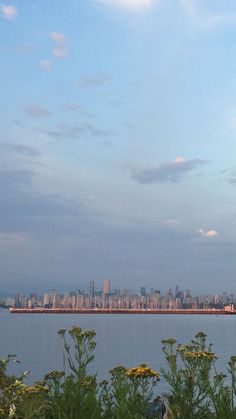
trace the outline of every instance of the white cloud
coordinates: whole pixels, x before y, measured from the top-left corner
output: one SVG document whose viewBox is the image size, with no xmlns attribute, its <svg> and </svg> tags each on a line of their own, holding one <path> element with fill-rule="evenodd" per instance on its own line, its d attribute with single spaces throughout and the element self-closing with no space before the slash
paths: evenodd
<svg viewBox="0 0 236 419">
<path fill-rule="evenodd" d="M 68 51 L 67 47 L 63 46 L 59 46 L 53 49 L 53 54 L 56 58 L 61 59 L 65 58 L 68 53 Z"/>
<path fill-rule="evenodd" d="M 51 32 L 50 35 L 51 39 L 55 42 L 59 44 L 63 44 L 63 46 L 66 41 L 66 37 L 64 33 L 58 32 Z"/>
<path fill-rule="evenodd" d="M 212 230 L 208 230 L 200 229 L 198 232 L 203 236 L 211 238 L 216 237 L 220 234 L 215 230 L 213 228 Z"/>
<path fill-rule="evenodd" d="M 0 11 L 2 15 L 5 19 L 12 20 L 16 18 L 18 14 L 17 11 L 16 7 L 12 5 L 7 5 L 1 4 L 0 7 Z"/>
<path fill-rule="evenodd" d="M 44 70 L 50 72 L 52 69 L 52 64 L 50 60 L 42 60 L 39 62 L 39 66 Z"/>
<path fill-rule="evenodd" d="M 147 9 L 150 9 L 154 2 L 153 0 L 97 0 L 101 3 L 108 6 L 118 8 L 124 9 L 132 11 L 139 11 Z"/>
<path fill-rule="evenodd" d="M 176 164 L 181 164 L 186 162 L 188 160 L 186 158 L 180 157 L 176 157 L 174 161 Z"/>
<path fill-rule="evenodd" d="M 56 58 L 60 59 L 64 59 L 68 53 L 67 40 L 67 39 L 64 33 L 58 32 L 51 32 L 50 35 L 50 37 L 55 44 L 55 46 L 53 49 L 53 54 Z"/>
<path fill-rule="evenodd" d="M 200 10 L 199 3 L 197 0 L 180 0 L 183 7 L 188 16 L 197 23 L 209 28 L 213 27 L 219 24 L 231 24 L 236 23 L 236 12 L 232 11 L 220 12 L 215 12 L 207 13 L 204 9 Z M 206 0 L 205 5 L 209 4 Z"/>
</svg>

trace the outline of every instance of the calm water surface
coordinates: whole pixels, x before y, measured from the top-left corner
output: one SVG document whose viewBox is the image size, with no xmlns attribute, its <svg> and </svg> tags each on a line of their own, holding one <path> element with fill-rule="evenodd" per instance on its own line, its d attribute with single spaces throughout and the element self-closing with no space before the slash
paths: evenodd
<svg viewBox="0 0 236 419">
<path fill-rule="evenodd" d="M 161 340 L 166 338 L 173 337 L 181 343 L 187 343 L 199 331 L 204 331 L 208 337 L 219 357 L 218 368 L 223 368 L 231 355 L 236 354 L 236 316 L 170 315 L 81 315 L 52 315 L 30 314 L 21 315 L 11 314 L 6 310 L 2 310 L 0 314 L 0 330 L 1 334 L 0 351 L 0 357 L 5 356 L 9 353 L 16 353 L 21 361 L 20 366 L 15 366 L 22 372 L 27 369 L 31 371 L 30 381 L 42 378 L 45 373 L 55 369 L 62 370 L 62 354 L 59 337 L 57 331 L 63 328 L 69 328 L 74 325 L 78 325 L 85 329 L 95 329 L 97 334 L 96 338 L 97 344 L 95 360 L 92 368 L 93 372 L 98 372 L 99 378 L 104 378 L 108 370 L 120 364 L 130 367 L 142 362 L 146 363 L 158 370 L 165 365 L 161 347 Z"/>
</svg>

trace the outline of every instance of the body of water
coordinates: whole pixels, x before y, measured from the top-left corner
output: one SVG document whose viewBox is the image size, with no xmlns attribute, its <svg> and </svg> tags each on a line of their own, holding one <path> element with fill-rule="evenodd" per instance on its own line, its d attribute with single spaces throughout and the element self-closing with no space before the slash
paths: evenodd
<svg viewBox="0 0 236 419">
<path fill-rule="evenodd" d="M 27 314 L 23 315 L 11 314 L 6 310 L 2 310 L 0 317 L 0 329 L 1 333 L 0 350 L 0 356 L 4 357 L 9 353 L 16 353 L 21 362 L 20 366 L 16 365 L 17 371 L 31 370 L 30 381 L 43 378 L 44 374 L 52 370 L 62 370 L 62 352 L 60 339 L 56 332 L 60 329 L 68 329 L 74 325 L 78 325 L 84 329 L 95 329 L 97 345 L 92 371 L 98 373 L 99 378 L 105 378 L 109 369 L 120 364 L 131 367 L 143 362 L 147 363 L 153 368 L 158 370 L 166 365 L 162 352 L 161 340 L 172 337 L 180 343 L 188 343 L 198 331 L 204 331 L 208 336 L 209 342 L 213 343 L 213 348 L 219 357 L 218 364 L 219 369 L 224 369 L 230 356 L 236 353 L 236 316 L 172 315 L 106 315 L 100 314 L 80 315 L 67 315 L 59 314 L 55 315 Z"/>
</svg>

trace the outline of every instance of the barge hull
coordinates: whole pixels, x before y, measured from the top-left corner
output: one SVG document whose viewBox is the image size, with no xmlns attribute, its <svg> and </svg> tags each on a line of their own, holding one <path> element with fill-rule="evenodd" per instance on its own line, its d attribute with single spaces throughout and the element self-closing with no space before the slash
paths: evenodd
<svg viewBox="0 0 236 419">
<path fill-rule="evenodd" d="M 59 308 L 41 308 L 10 308 L 10 312 L 14 314 L 153 314 L 170 314 L 174 315 L 178 314 L 191 315 L 236 315 L 236 310 L 213 309 L 158 309 L 71 309 L 67 308 L 63 309 Z"/>
</svg>

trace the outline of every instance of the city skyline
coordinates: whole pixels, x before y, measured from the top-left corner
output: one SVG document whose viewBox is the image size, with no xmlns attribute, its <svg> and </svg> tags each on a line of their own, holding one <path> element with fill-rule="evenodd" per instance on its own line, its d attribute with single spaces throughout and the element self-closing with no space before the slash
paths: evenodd
<svg viewBox="0 0 236 419">
<path fill-rule="evenodd" d="M 124 288 L 127 283 L 133 290 L 139 286 L 164 288 L 167 283 L 172 288 L 177 282 L 182 289 L 190 288 L 197 294 L 200 290 L 221 292 L 224 287 L 234 293 L 236 270 L 235 248 L 236 244 L 236 168 L 235 164 L 236 144 L 236 78 L 235 74 L 236 6 L 235 1 L 179 0 L 72 0 L 68 2 L 59 0 L 5 1 L 0 6 L 1 118 L 0 159 L 0 292 L 35 289 L 40 292 L 48 285 L 60 289 L 76 288 L 78 281 L 84 285 L 99 278 L 110 278 L 117 288 Z"/>
<path fill-rule="evenodd" d="M 203 292 L 198 295 L 194 295 L 190 289 L 183 290 L 177 285 L 173 288 L 170 287 L 164 290 L 142 286 L 138 289 L 134 290 L 127 288 L 123 289 L 111 287 L 111 283 L 109 279 L 104 279 L 101 285 L 96 284 L 95 281 L 90 281 L 88 285 L 85 289 L 81 288 L 64 292 L 59 292 L 54 288 L 47 292 L 39 294 L 31 291 L 30 294 L 14 293 L 14 295 L 8 294 L 4 297 L 0 295 L 0 307 L 37 308 L 47 308 L 56 309 L 60 308 L 77 309 L 145 309 L 169 309 L 173 310 L 178 309 L 223 309 L 226 307 L 232 307 L 236 306 L 236 294 L 224 292 L 213 294 L 206 294 Z"/>
</svg>

